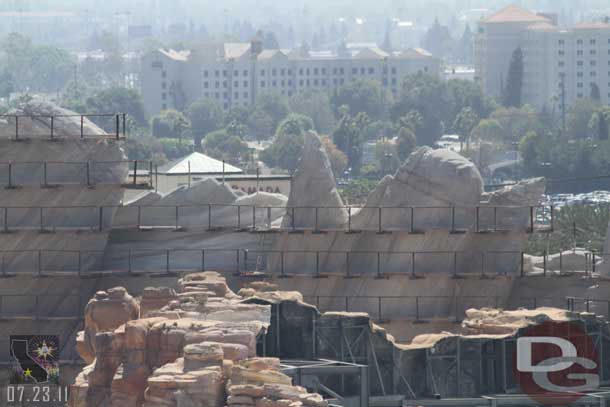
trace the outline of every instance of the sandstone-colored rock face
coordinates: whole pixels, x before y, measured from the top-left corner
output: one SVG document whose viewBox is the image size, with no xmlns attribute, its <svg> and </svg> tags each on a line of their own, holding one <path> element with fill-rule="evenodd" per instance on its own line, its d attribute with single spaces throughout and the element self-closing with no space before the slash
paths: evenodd
<svg viewBox="0 0 610 407">
<path fill-rule="evenodd" d="M 143 290 L 142 297 L 140 301 L 140 313 L 144 318 L 151 311 L 158 310 L 169 304 L 172 301 L 178 298 L 177 294 L 173 289 L 165 287 L 148 287 Z"/>
<path fill-rule="evenodd" d="M 483 190 L 483 181 L 476 167 L 464 157 L 452 151 L 443 149 L 434 150 L 424 146 L 411 154 L 395 175 L 384 177 L 368 197 L 364 207 L 353 216 L 352 224 L 355 229 L 374 230 L 378 227 L 379 220 L 378 207 L 432 207 L 428 209 L 414 209 L 414 229 L 424 230 L 432 228 L 451 225 L 450 210 L 433 208 L 456 207 L 457 224 L 462 224 L 472 217 L 472 209 L 479 204 Z M 382 214 L 382 223 L 406 230 L 411 227 L 411 210 L 385 209 Z"/>
<path fill-rule="evenodd" d="M 247 304 L 227 287 L 225 279 L 215 272 L 189 274 L 180 280 L 178 292 L 164 287 L 145 289 L 139 304 L 121 287 L 97 293 L 87 306 L 85 331 L 80 334 L 81 342 L 79 349 L 90 364 L 78 376 L 72 387 L 70 405 L 74 407 L 88 407 L 109 406 L 117 407 L 246 406 L 252 407 L 262 403 L 271 407 L 298 406 L 326 407 L 324 400 L 318 394 L 308 394 L 305 389 L 291 385 L 291 379 L 280 371 L 279 358 L 256 358 L 256 337 L 268 327 L 270 322 L 270 305 Z M 262 289 L 278 288 L 263 284 L 253 284 Z M 265 290 L 264 294 L 282 296 L 279 292 Z M 147 313 L 143 318 L 137 318 L 140 309 Z M 86 338 L 93 338 L 93 344 L 88 347 Z"/>
<path fill-rule="evenodd" d="M 295 207 L 293 219 L 291 210 L 288 211 L 282 222 L 282 226 L 287 228 L 291 227 L 312 229 L 316 227 L 316 217 L 314 207 L 321 207 L 326 209 L 318 209 L 318 216 L 317 227 L 321 229 L 331 229 L 340 227 L 347 222 L 347 213 L 342 200 L 337 190 L 334 177 L 329 159 L 318 136 L 313 133 L 306 133 L 303 152 L 294 175 L 287 205 L 290 208 Z"/>
<path fill-rule="evenodd" d="M 112 332 L 126 322 L 132 320 L 139 318 L 140 309 L 138 304 L 133 297 L 130 296 L 123 287 L 117 287 L 106 291 L 101 291 L 97 292 L 92 300 L 90 300 L 85 309 L 85 327 L 84 331 L 79 332 L 77 336 L 77 349 L 82 358 L 89 364 L 94 361 L 96 351 L 95 348 L 96 334 L 104 332 Z"/>
</svg>

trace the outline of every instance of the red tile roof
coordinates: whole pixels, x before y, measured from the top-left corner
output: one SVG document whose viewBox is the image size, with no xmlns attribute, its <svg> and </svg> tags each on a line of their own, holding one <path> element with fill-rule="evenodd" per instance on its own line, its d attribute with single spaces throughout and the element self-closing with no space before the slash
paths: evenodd
<svg viewBox="0 0 610 407">
<path fill-rule="evenodd" d="M 494 23 L 517 22 L 548 22 L 550 21 L 546 18 L 513 4 L 506 7 L 494 14 L 490 16 L 483 19 L 482 21 L 486 23 Z"/>
</svg>

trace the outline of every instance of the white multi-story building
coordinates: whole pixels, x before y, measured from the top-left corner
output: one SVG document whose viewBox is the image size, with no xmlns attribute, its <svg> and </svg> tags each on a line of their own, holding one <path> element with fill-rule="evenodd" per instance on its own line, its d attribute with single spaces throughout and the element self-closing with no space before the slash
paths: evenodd
<svg viewBox="0 0 610 407">
<path fill-rule="evenodd" d="M 598 86 L 601 101 L 607 104 L 610 100 L 610 23 L 583 23 L 567 28 L 559 27 L 553 15 L 532 13 L 517 6 L 511 5 L 480 21 L 475 42 L 475 65 L 476 77 L 480 82 L 485 94 L 499 98 L 505 85 L 512 54 L 520 46 L 522 50 L 524 67 L 522 101 L 535 107 L 561 110 L 564 106 L 568 106 L 576 99 L 590 97 L 592 87 Z"/>
<path fill-rule="evenodd" d="M 405 75 L 420 72 L 441 76 L 441 61 L 422 49 L 409 49 L 399 53 L 389 54 L 376 47 L 367 47 L 348 57 L 338 57 L 334 55 L 312 54 L 306 57 L 295 51 L 273 50 L 263 50 L 260 42 L 254 41 L 250 43 L 229 43 L 196 50 L 180 51 L 160 49 L 149 53 L 142 58 L 141 75 L 142 96 L 148 113 L 153 114 L 168 108 L 181 109 L 200 97 L 213 100 L 226 110 L 239 106 L 250 106 L 260 93 L 273 92 L 289 97 L 309 89 L 329 90 L 359 79 L 376 80 L 396 95 Z"/>
</svg>

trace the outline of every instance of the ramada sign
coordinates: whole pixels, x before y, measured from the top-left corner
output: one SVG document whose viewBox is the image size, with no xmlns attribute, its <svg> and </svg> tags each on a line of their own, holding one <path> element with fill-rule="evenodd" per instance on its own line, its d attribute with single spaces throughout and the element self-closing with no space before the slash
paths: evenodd
<svg viewBox="0 0 610 407">
<path fill-rule="evenodd" d="M 514 375 L 522 391 L 535 401 L 544 405 L 563 405 L 571 403 L 583 396 L 585 392 L 597 389 L 599 385 L 599 357 L 594 343 L 591 339 L 579 325 L 571 322 L 560 322 L 548 321 L 526 329 L 523 335 L 517 339 L 516 349 L 514 357 Z"/>
</svg>

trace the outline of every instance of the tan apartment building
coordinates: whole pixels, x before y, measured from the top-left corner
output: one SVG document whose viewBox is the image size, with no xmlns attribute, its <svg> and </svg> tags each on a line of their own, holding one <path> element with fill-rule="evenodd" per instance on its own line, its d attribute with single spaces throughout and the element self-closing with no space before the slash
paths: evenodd
<svg viewBox="0 0 610 407">
<path fill-rule="evenodd" d="M 592 86 L 596 85 L 600 92 L 601 101 L 607 104 L 610 100 L 610 25 L 604 22 L 583 23 L 567 28 L 558 27 L 556 18 L 552 15 L 531 12 L 514 5 L 511 5 L 480 21 L 475 42 L 475 74 L 487 96 L 501 97 L 513 52 L 517 47 L 521 47 L 523 54 L 524 70 L 522 96 L 523 102 L 541 109 L 545 107 L 552 110 L 560 111 L 564 104 L 567 108 L 576 99 L 590 97 Z"/>
<path fill-rule="evenodd" d="M 146 111 L 151 115 L 168 108 L 181 108 L 200 98 L 206 98 L 216 101 L 225 111 L 237 106 L 250 106 L 260 93 L 273 92 L 289 97 L 309 89 L 328 90 L 339 87 L 357 79 L 366 79 L 378 81 L 396 95 L 403 79 L 408 74 L 423 72 L 441 76 L 441 61 L 422 49 L 412 49 L 390 54 L 376 47 L 363 48 L 350 57 L 338 57 L 334 55 L 321 55 L 312 54 L 305 56 L 296 51 L 274 50 L 263 50 L 259 41 L 248 43 L 226 43 L 201 49 L 180 51 L 160 49 L 149 53 L 142 58 L 141 65 L 142 94 Z"/>
</svg>

